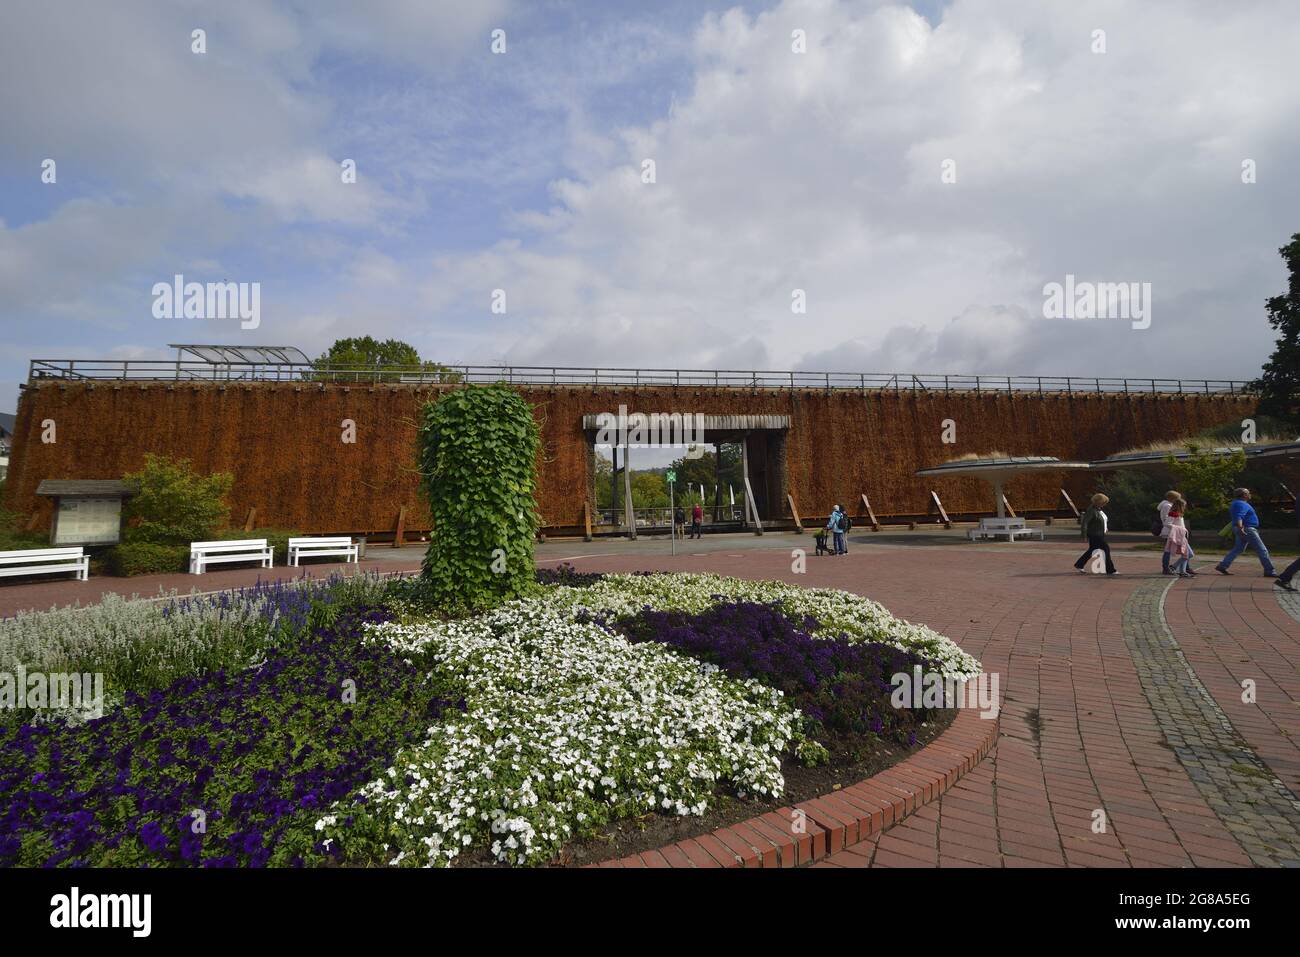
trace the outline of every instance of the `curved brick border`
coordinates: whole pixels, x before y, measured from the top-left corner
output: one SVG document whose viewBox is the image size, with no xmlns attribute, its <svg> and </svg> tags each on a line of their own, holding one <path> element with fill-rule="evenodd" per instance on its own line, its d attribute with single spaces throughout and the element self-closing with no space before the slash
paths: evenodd
<svg viewBox="0 0 1300 957">
<path fill-rule="evenodd" d="M 653 850 L 589 866 L 645 868 L 682 867 L 789 867 L 805 865 L 865 839 L 898 822 L 922 806 L 936 799 L 986 756 L 997 740 L 999 719 L 982 719 L 976 710 L 960 710 L 953 723 L 942 735 L 912 756 L 860 783 L 705 834 Z M 798 811 L 805 815 L 803 833 L 793 831 Z"/>
</svg>

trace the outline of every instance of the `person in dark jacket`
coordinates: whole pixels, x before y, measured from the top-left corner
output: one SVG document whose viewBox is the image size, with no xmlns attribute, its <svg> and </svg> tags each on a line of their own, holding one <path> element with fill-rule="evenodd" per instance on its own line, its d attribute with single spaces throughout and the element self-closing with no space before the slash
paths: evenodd
<svg viewBox="0 0 1300 957">
<path fill-rule="evenodd" d="M 1109 545 L 1106 539 L 1108 528 L 1108 519 L 1103 509 L 1109 501 L 1108 496 L 1098 493 L 1092 497 L 1090 506 L 1081 518 L 1081 531 L 1088 541 L 1088 548 L 1075 563 L 1075 568 L 1081 573 L 1086 573 L 1086 566 L 1098 550 L 1104 553 L 1106 573 L 1111 576 L 1118 573 L 1112 560 Z"/>
</svg>

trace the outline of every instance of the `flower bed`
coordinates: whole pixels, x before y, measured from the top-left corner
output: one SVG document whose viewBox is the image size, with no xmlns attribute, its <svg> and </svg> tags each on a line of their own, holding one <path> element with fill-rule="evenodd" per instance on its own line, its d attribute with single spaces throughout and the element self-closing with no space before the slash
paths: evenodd
<svg viewBox="0 0 1300 957">
<path fill-rule="evenodd" d="M 495 860 L 522 865 L 549 861 L 569 842 L 651 810 L 682 816 L 704 814 L 721 795 L 782 797 L 782 758 L 824 762 L 828 749 L 808 735 L 833 730 L 841 747 L 847 735 L 874 736 L 889 729 L 913 741 L 928 712 L 888 713 L 889 675 L 921 662 L 961 677 L 979 673 L 979 663 L 933 631 L 897 621 L 876 604 L 844 593 L 699 575 L 634 575 L 548 588 L 540 597 L 512 602 L 481 618 L 452 623 L 389 623 L 370 633 L 443 681 L 461 675 L 466 714 L 432 727 L 422 744 L 404 750 L 386 775 L 361 789 L 362 806 L 344 800 L 318 822 L 329 849 L 344 861 L 388 860 L 399 864 L 446 864 L 485 844 Z"/>
<path fill-rule="evenodd" d="M 177 678 L 252 667 L 261 661 L 270 647 L 329 619 L 333 609 L 347 605 L 377 605 L 391 582 L 374 574 L 274 582 L 202 596 L 166 596 L 166 600 L 127 599 L 108 592 L 97 605 L 64 607 L 42 612 L 23 612 L 0 621 L 0 673 L 16 674 L 20 666 L 30 673 L 98 673 L 104 675 L 105 707 L 115 706 L 127 691 L 142 692 L 167 686 Z M 10 723 L 16 715 L 0 716 L 0 724 Z"/>
<path fill-rule="evenodd" d="M 437 718 L 448 703 L 433 686 L 383 646 L 360 640 L 361 624 L 386 617 L 376 611 L 367 615 L 345 614 L 310 640 L 286 649 L 270 649 L 267 661 L 254 669 L 178 679 L 164 690 L 130 694 L 110 715 L 72 728 L 58 723 L 28 724 L 0 738 L 0 866 L 127 866 L 186 865 L 227 866 L 301 863 L 315 845 L 314 821 L 321 810 L 379 773 L 403 743 L 417 743 L 429 720 Z M 345 679 L 354 682 L 355 702 L 345 699 Z"/>
<path fill-rule="evenodd" d="M 934 712 L 888 710 L 889 676 L 920 663 L 957 677 L 978 674 L 980 664 L 935 632 L 893 619 L 880 605 L 845 593 L 703 575 L 580 576 L 564 573 L 535 594 L 475 617 L 445 622 L 421 609 L 419 589 L 409 582 L 373 578 L 304 582 L 159 603 L 124 603 L 0 622 L 0 660 L 109 672 L 126 693 L 106 717 L 77 725 L 0 723 L 0 865 L 420 865 L 494 861 L 515 865 L 584 858 L 583 844 L 607 847 L 612 832 L 698 826 L 739 807 L 742 815 L 813 793 L 860 758 L 882 766 L 938 732 Z"/>
</svg>

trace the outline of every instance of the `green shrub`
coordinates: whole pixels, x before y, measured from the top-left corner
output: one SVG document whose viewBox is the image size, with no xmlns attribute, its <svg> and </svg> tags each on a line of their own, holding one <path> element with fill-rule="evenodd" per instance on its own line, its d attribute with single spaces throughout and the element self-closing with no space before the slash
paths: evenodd
<svg viewBox="0 0 1300 957">
<path fill-rule="evenodd" d="M 1141 469 L 1122 469 L 1110 474 L 1099 485 L 1100 490 L 1109 497 L 1110 501 L 1105 507 L 1111 529 L 1121 531 L 1134 531 L 1147 530 L 1158 515 L 1156 509 L 1168 490 L 1178 487 L 1163 469 L 1152 471 Z"/>
<path fill-rule="evenodd" d="M 105 566 L 109 574 L 122 577 L 152 574 L 187 572 L 190 550 L 188 544 L 184 545 L 135 541 L 121 543 L 107 550 L 104 554 Z"/>
<path fill-rule="evenodd" d="M 21 529 L 22 520 L 20 516 L 4 507 L 5 480 L 0 480 L 0 551 L 47 547 L 49 546 L 49 537 L 47 532 L 26 532 Z"/>
<path fill-rule="evenodd" d="M 539 431 L 529 404 L 507 385 L 498 385 L 456 389 L 424 407 L 417 454 L 423 492 L 429 503 L 434 529 L 422 568 L 432 595 L 447 609 L 480 609 L 535 591 L 533 546 L 538 524 L 535 499 L 535 460 L 540 442 Z"/>
<path fill-rule="evenodd" d="M 228 519 L 229 509 L 224 499 L 234 481 L 229 472 L 204 476 L 193 471 L 188 459 L 174 459 L 149 453 L 141 470 L 123 477 L 139 486 L 139 494 L 128 500 L 125 512 L 129 525 L 126 537 L 128 541 L 164 544 L 182 544 L 213 539 L 215 530 L 224 526 Z"/>
</svg>

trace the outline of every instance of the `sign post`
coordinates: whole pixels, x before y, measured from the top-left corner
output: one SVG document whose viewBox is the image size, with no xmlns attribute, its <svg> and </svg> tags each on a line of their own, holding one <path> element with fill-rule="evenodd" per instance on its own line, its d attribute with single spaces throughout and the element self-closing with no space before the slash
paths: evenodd
<svg viewBox="0 0 1300 957">
<path fill-rule="evenodd" d="M 675 511 L 674 485 L 676 477 L 675 471 L 670 469 L 666 474 L 666 478 L 670 492 L 670 511 L 669 515 L 670 523 L 670 531 L 671 553 L 675 557 L 675 546 L 676 542 L 675 537 L 676 530 Z"/>
</svg>

